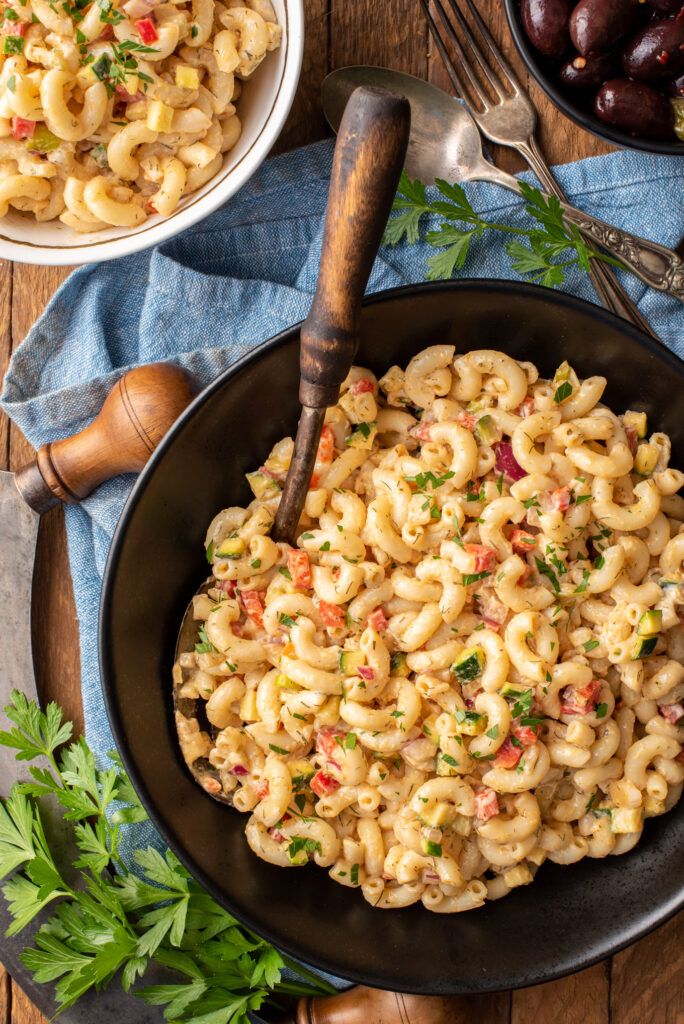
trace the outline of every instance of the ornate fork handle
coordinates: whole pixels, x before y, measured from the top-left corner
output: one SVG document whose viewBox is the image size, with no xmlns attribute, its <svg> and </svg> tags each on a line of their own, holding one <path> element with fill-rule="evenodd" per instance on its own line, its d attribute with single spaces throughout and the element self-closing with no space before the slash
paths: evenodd
<svg viewBox="0 0 684 1024">
<path fill-rule="evenodd" d="M 584 235 L 592 238 L 596 244 L 607 251 L 651 287 L 667 293 L 684 302 L 684 263 L 674 252 L 659 244 L 621 230 L 563 203 L 564 211 L 566 219 L 575 223 L 582 231 Z"/>
</svg>

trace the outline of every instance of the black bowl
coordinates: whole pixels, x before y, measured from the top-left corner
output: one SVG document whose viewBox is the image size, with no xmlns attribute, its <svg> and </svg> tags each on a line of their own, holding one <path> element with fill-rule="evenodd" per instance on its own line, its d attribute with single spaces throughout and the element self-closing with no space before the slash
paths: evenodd
<svg viewBox="0 0 684 1024">
<path fill-rule="evenodd" d="M 634 136 L 611 127 L 594 115 L 590 108 L 574 101 L 571 90 L 564 89 L 558 78 L 559 65 L 547 59 L 533 47 L 522 25 L 520 13 L 520 0 L 504 0 L 506 16 L 516 47 L 531 74 L 552 102 L 569 118 L 599 138 L 618 147 L 661 154 L 684 156 L 684 143 L 647 138 L 642 136 Z"/>
<path fill-rule="evenodd" d="M 684 906 L 681 851 L 684 840 L 683 809 L 647 822 L 642 842 L 629 855 L 565 867 L 545 863 L 533 884 L 479 910 L 452 918 L 431 914 L 420 905 L 400 911 L 379 912 L 315 867 L 286 871 L 256 859 L 242 834 L 247 817 L 213 801 L 194 782 L 180 758 L 171 713 L 171 670 L 177 631 L 188 599 L 207 574 L 202 545 L 206 526 L 218 509 L 250 500 L 243 472 L 259 465 L 275 440 L 293 432 L 297 423 L 298 330 L 295 326 L 257 349 L 209 385 L 168 434 L 134 487 L 114 538 L 105 577 L 100 618 L 100 661 L 111 724 L 125 764 L 151 817 L 177 855 L 213 896 L 250 927 L 293 956 L 359 983 L 422 993 L 473 993 L 513 988 L 549 980 L 590 965 L 642 936 Z M 498 346 L 516 357 L 533 360 L 548 377 L 566 357 L 582 376 L 600 372 L 610 379 L 606 400 L 615 410 L 646 409 L 651 425 L 672 435 L 675 464 L 684 465 L 684 365 L 661 345 L 605 311 L 567 295 L 517 283 L 474 281 L 416 286 L 380 294 L 364 305 L 359 362 L 380 373 L 395 362 L 404 365 L 417 350 L 436 341 L 455 343 L 459 349 Z"/>
</svg>

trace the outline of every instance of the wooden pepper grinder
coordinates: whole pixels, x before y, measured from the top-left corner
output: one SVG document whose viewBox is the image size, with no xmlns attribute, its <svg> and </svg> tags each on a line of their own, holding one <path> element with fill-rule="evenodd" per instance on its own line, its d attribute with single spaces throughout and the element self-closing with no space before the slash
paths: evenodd
<svg viewBox="0 0 684 1024">
<path fill-rule="evenodd" d="M 68 438 L 49 443 L 39 449 L 35 460 L 17 472 L 15 478 L 17 486 L 27 504 L 41 514 L 60 502 L 68 504 L 78 503 L 103 482 L 122 473 L 139 473 L 161 439 L 199 390 L 199 384 L 188 371 L 169 363 L 156 363 L 140 366 L 128 372 L 118 380 L 107 397 L 97 417 L 81 432 Z"/>
<path fill-rule="evenodd" d="M 279 1020 L 276 1024 L 455 1024 L 463 1007 L 461 997 L 419 996 L 358 986 L 334 996 L 300 999 L 294 1013 Z"/>
</svg>

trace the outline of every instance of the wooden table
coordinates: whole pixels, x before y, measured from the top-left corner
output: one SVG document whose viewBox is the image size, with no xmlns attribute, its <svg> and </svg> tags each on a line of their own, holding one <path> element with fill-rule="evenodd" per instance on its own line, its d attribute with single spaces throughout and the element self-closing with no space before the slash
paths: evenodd
<svg viewBox="0 0 684 1024">
<path fill-rule="evenodd" d="M 453 1024 L 588 1024 L 684 1024 L 684 917 L 683 913 L 655 933 L 624 952 L 573 977 L 539 987 L 493 996 L 461 999 Z M 319 101 L 320 84 L 328 70 L 351 64 L 375 64 L 399 69 L 449 88 L 445 72 L 430 43 L 418 0 L 305 0 L 307 31 L 303 70 L 297 99 L 277 147 L 280 152 L 324 137 L 327 132 Z M 34 645 L 39 688 L 61 703 L 68 717 L 82 723 L 79 683 L 78 635 L 61 512 L 55 509 L 42 519 L 36 575 L 42 597 L 35 622 Z M 0 376 L 4 373 L 7 360 L 69 270 L 0 263 Z M 560 163 L 609 151 L 607 147 L 568 121 L 548 103 L 534 83 L 529 87 L 541 115 L 541 142 L 550 162 Z M 44 1019 L 0 967 L 0 1024 L 42 1024 Z M 18 430 L 0 418 L 0 468 L 19 466 L 31 451 Z M 478 0 L 478 5 L 525 82 L 528 78 L 510 43 L 500 0 Z M 523 165 L 513 153 L 503 150 L 494 156 L 505 169 L 518 170 Z"/>
</svg>

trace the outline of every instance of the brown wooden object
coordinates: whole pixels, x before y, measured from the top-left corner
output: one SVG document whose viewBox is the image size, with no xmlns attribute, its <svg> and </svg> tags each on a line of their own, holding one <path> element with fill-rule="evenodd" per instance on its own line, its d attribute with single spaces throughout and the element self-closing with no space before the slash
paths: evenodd
<svg viewBox="0 0 684 1024">
<path fill-rule="evenodd" d="M 275 522 L 275 539 L 292 542 L 296 529 L 313 469 L 326 407 L 337 402 L 340 385 L 349 372 L 358 346 L 361 303 L 394 197 L 406 153 L 410 128 L 410 107 L 406 99 L 377 88 L 361 87 L 352 94 L 341 123 L 334 155 L 317 288 L 310 312 L 301 330 L 299 395 L 303 408 L 292 461 Z"/>
<path fill-rule="evenodd" d="M 79 433 L 68 438 L 49 443 L 38 450 L 36 459 L 16 472 L 17 485 L 27 503 L 38 512 L 43 512 L 59 502 L 70 504 L 77 503 L 106 480 L 123 473 L 139 473 L 161 439 L 198 391 L 197 383 L 189 372 L 168 362 L 140 366 L 123 375 L 116 383 L 95 419 Z"/>
</svg>

